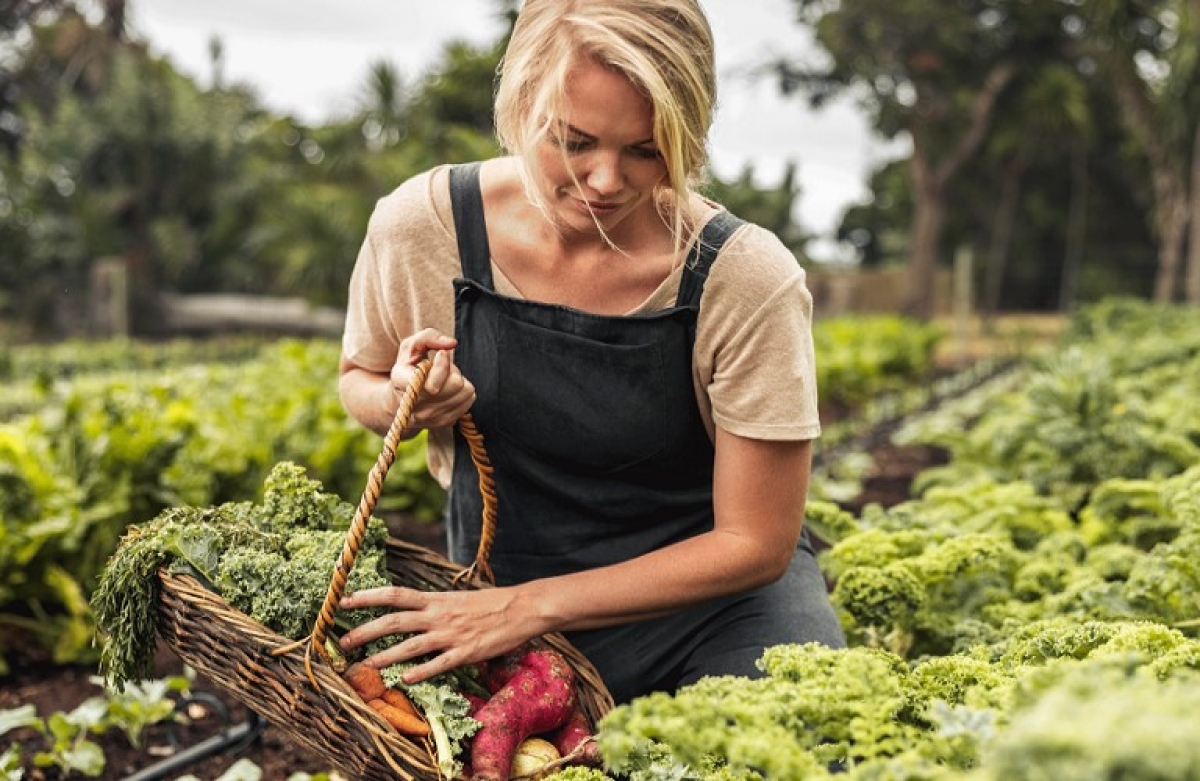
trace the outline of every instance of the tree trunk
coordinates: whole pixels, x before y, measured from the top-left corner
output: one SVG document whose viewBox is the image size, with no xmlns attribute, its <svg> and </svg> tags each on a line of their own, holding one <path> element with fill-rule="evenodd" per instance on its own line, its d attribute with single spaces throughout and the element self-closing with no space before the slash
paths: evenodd
<svg viewBox="0 0 1200 781">
<path fill-rule="evenodd" d="M 1185 292 L 1186 301 L 1193 305 L 1200 305 L 1200 123 L 1198 123 L 1194 135 L 1191 169 L 1190 212 L 1190 225 L 1186 271 Z"/>
<path fill-rule="evenodd" d="M 1155 173 L 1156 211 L 1155 224 L 1160 244 L 1158 250 L 1159 260 L 1154 286 L 1154 302 L 1169 303 L 1175 301 L 1183 255 L 1183 244 L 1188 217 L 1187 198 L 1186 193 L 1177 180 L 1181 177 L 1175 172 L 1160 171 Z"/>
<path fill-rule="evenodd" d="M 1081 136 L 1076 136 L 1071 146 L 1071 166 L 1070 189 L 1063 264 L 1059 301 L 1059 312 L 1067 312 L 1072 309 L 1077 293 L 1079 274 L 1084 256 L 1087 225 L 1087 208 L 1089 189 L 1088 149 L 1086 140 Z"/>
<path fill-rule="evenodd" d="M 973 102 L 968 126 L 955 145 L 935 165 L 933 157 L 934 144 L 928 138 L 929 128 L 917 121 L 908 128 L 914 144 L 910 162 L 914 207 L 910 241 L 911 245 L 901 309 L 904 314 L 919 319 L 929 319 L 934 313 L 934 285 L 940 241 L 946 210 L 945 200 L 949 184 L 970 159 L 976 154 L 986 138 L 992 114 L 999 96 L 1015 75 L 1016 69 L 1012 63 L 1000 62 L 990 70 Z"/>
<path fill-rule="evenodd" d="M 905 279 L 901 310 L 905 316 L 926 320 L 933 316 L 935 307 L 935 283 L 938 253 L 946 209 L 944 191 L 933 177 L 925 176 L 914 176 L 914 211 L 911 231 L 910 252 Z M 919 156 L 914 154 L 910 164 L 915 167 L 922 164 Z"/>
<path fill-rule="evenodd" d="M 1154 284 L 1153 299 L 1161 304 L 1175 301 L 1179 281 L 1184 235 L 1187 225 L 1187 183 L 1183 176 L 1181 162 L 1163 137 L 1163 133 L 1155 120 L 1153 107 L 1143 85 L 1133 73 L 1123 67 L 1113 70 L 1113 80 L 1122 120 L 1145 155 L 1150 167 L 1152 188 L 1154 198 L 1152 228 L 1158 244 L 1158 268 Z"/>
<path fill-rule="evenodd" d="M 1022 134 L 1021 140 L 1011 161 L 1005 168 L 1001 181 L 1000 201 L 996 208 L 985 263 L 985 280 L 982 310 L 983 317 L 988 320 L 997 313 L 1006 265 L 1021 188 L 1021 181 L 1029 159 L 1030 141 L 1027 135 Z"/>
</svg>

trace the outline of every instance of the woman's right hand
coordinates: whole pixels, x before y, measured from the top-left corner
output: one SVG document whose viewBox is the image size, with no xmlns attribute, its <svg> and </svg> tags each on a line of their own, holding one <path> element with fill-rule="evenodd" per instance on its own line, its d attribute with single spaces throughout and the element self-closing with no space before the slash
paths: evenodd
<svg viewBox="0 0 1200 781">
<path fill-rule="evenodd" d="M 453 362 L 452 350 L 457 346 L 457 340 L 434 329 L 426 328 L 408 337 L 400 343 L 396 361 L 390 373 L 393 415 L 415 373 L 415 366 L 428 354 L 432 359 L 422 391 L 418 396 L 409 423 L 408 430 L 438 428 L 455 424 L 474 405 L 475 389 Z"/>
</svg>

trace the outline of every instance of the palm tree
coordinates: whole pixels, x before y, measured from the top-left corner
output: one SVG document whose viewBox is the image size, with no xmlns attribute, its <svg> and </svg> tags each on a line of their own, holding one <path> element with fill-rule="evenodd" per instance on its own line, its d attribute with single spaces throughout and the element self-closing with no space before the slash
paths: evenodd
<svg viewBox="0 0 1200 781">
<path fill-rule="evenodd" d="M 376 60 L 370 65 L 367 79 L 362 89 L 361 110 L 363 135 L 370 148 L 378 149 L 395 145 L 406 131 L 405 111 L 408 101 L 406 86 L 400 73 L 394 63 L 384 60 Z"/>
</svg>

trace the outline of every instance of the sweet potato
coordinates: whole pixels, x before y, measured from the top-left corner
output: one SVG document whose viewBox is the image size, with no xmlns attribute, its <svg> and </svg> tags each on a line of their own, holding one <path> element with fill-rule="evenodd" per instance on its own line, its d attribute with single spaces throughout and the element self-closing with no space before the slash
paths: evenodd
<svg viewBox="0 0 1200 781">
<path fill-rule="evenodd" d="M 462 692 L 463 696 L 468 700 L 470 706 L 469 709 L 468 714 L 473 718 L 488 700 L 480 696 L 467 692 Z"/>
<path fill-rule="evenodd" d="M 361 662 L 357 662 L 349 666 L 343 674 L 343 677 L 360 697 L 365 701 L 381 698 L 387 687 L 384 682 L 381 673 L 375 668 Z"/>
<path fill-rule="evenodd" d="M 582 764 L 597 767 L 602 766 L 602 760 L 590 726 L 589 719 L 577 704 L 566 722 L 550 735 L 550 740 L 562 757 L 573 756 L 572 764 Z"/>
<path fill-rule="evenodd" d="M 530 647 L 522 646 L 515 651 L 489 660 L 480 666 L 480 681 L 489 694 L 493 694 L 498 691 L 509 682 L 518 669 L 522 658 L 531 651 Z"/>
<path fill-rule="evenodd" d="M 554 731 L 566 722 L 577 704 L 574 671 L 560 654 L 548 649 L 529 650 L 517 660 L 515 673 L 473 716 L 482 725 L 472 738 L 470 756 L 474 781 L 507 781 L 517 748 L 524 739 L 539 734 Z"/>
<path fill-rule="evenodd" d="M 429 735 L 431 731 L 430 725 L 419 716 L 405 712 L 382 699 L 371 699 L 367 704 L 378 713 L 394 728 L 401 734 L 418 737 L 423 737 Z"/>
</svg>

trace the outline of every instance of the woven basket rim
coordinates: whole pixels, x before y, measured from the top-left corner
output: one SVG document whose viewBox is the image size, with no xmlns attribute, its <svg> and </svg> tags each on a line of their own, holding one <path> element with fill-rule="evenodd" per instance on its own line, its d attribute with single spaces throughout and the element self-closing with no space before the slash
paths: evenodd
<svg viewBox="0 0 1200 781">
<path fill-rule="evenodd" d="M 432 361 L 428 355 L 418 363 L 399 404 L 348 531 L 343 550 L 334 564 L 330 585 L 307 642 L 293 642 L 231 607 L 222 597 L 189 576 L 175 575 L 165 568 L 159 570 L 158 630 L 161 637 L 182 659 L 300 743 L 322 755 L 332 766 L 349 771 L 355 778 L 393 777 L 423 779 L 439 777 L 429 738 L 417 742 L 392 729 L 330 666 L 323 644 L 330 629 L 375 506 Z M 394 583 L 430 590 L 449 590 L 487 587 L 478 575 L 490 575 L 488 555 L 495 524 L 494 476 L 482 440 L 468 412 L 458 424 L 471 445 L 471 455 L 478 472 L 484 504 L 481 542 L 474 566 L 464 570 L 432 550 L 394 538 L 388 541 L 387 567 Z M 551 633 L 531 641 L 558 650 L 575 673 L 579 703 L 594 731 L 601 717 L 614 706 L 612 698 L 594 666 L 560 634 Z M 327 709 L 323 716 L 310 720 L 308 711 Z M 395 560 L 407 560 L 406 567 L 392 567 Z M 259 689 L 248 686 L 257 675 Z M 374 750 L 355 751 L 369 744 Z"/>
<path fill-rule="evenodd" d="M 354 778 L 386 778 L 439 779 L 431 741 L 401 735 L 361 699 L 333 668 L 315 653 L 307 661 L 321 691 L 313 691 L 305 658 L 307 644 L 298 644 L 232 607 L 220 596 L 191 575 L 159 569 L 158 631 L 165 644 L 182 660 L 288 736 Z M 389 564 L 395 557 L 414 573 L 411 581 L 400 583 L 419 587 L 442 584 L 447 589 L 488 588 L 488 583 L 451 581 L 461 569 L 436 552 L 410 542 L 393 538 L 388 541 Z M 560 651 L 575 672 L 578 699 L 594 730 L 600 718 L 613 707 L 613 700 L 593 665 L 560 634 L 549 634 L 533 641 Z M 292 645 L 291 649 L 275 657 L 271 653 Z"/>
</svg>

